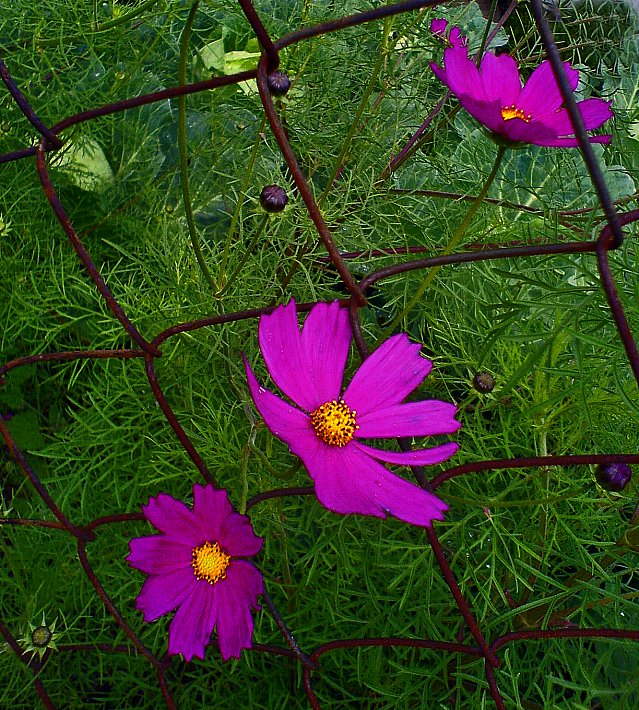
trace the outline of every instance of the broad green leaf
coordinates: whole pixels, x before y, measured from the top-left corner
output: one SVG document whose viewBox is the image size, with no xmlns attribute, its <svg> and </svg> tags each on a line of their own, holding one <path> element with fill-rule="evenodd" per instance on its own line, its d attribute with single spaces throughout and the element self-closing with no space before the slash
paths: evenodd
<svg viewBox="0 0 639 710">
<path fill-rule="evenodd" d="M 224 51 L 224 39 L 222 38 L 205 45 L 198 51 L 200 58 L 207 70 L 215 69 L 226 75 L 251 70 L 256 68 L 261 55 L 259 51 Z M 237 85 L 248 95 L 257 91 L 256 82 L 252 80 L 241 82 Z M 247 50 L 251 49 L 256 45 L 250 41 L 247 45 Z"/>
<path fill-rule="evenodd" d="M 79 188 L 91 192 L 99 192 L 111 186 L 114 180 L 113 172 L 103 150 L 98 142 L 90 137 L 83 137 L 76 140 L 68 141 L 56 160 L 56 167 L 67 175 L 70 180 Z"/>
</svg>

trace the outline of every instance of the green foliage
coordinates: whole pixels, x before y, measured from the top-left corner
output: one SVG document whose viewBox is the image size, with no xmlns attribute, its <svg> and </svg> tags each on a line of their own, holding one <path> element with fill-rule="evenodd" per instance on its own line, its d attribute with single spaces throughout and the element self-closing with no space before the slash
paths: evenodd
<svg viewBox="0 0 639 710">
<path fill-rule="evenodd" d="M 336 272 L 319 259 L 324 252 L 251 87 L 233 85 L 186 98 L 186 143 L 191 205 L 203 255 L 217 289 L 205 280 L 191 247 L 180 178 L 177 101 L 164 101 L 87 121 L 61 133 L 68 152 L 48 157 L 51 179 L 74 226 L 111 291 L 140 332 L 150 340 L 169 325 L 282 301 L 328 300 L 345 295 Z M 521 456 L 637 452 L 638 405 L 634 380 L 603 294 L 593 254 L 502 260 L 442 268 L 402 325 L 436 364 L 418 395 L 457 402 L 463 422 L 455 464 Z M 448 103 L 418 151 L 387 179 L 382 172 L 444 93 L 428 66 L 442 51 L 427 28 L 442 13 L 465 28 L 477 48 L 485 25 L 475 4 L 439 11 L 420 11 L 303 41 L 282 51 L 282 64 L 294 87 L 276 106 L 340 250 L 365 252 L 351 267 L 359 277 L 404 257 L 370 258 L 371 249 L 422 247 L 432 254 L 445 248 L 470 206 L 459 198 L 422 196 L 415 189 L 476 196 L 494 160 L 495 147 L 475 122 Z M 488 640 L 517 629 L 570 622 L 582 627 L 639 628 L 636 528 L 627 529 L 637 498 L 636 482 L 619 495 L 598 489 L 589 466 L 492 471 L 456 478 L 439 490 L 452 509 L 437 531 L 463 593 Z M 11 370 L 0 392 L 0 414 L 55 501 L 76 524 L 134 511 L 160 490 L 187 501 L 199 474 L 158 408 L 139 359 L 41 363 Z M 306 496 L 264 502 L 250 510 L 253 524 L 266 543 L 258 562 L 274 602 L 305 651 L 334 639 L 392 636 L 471 641 L 423 531 L 394 521 L 335 516 Z M 180 0 L 87 2 L 15 0 L 0 16 L 0 39 L 8 69 L 38 115 L 50 126 L 81 111 L 177 84 L 181 36 L 191 4 Z M 67 244 L 30 160 L 0 165 L 0 223 L 0 272 L 3 363 L 28 354 L 132 346 Z M 255 321 L 242 321 L 177 335 L 163 342 L 156 368 L 160 386 L 197 451 L 240 510 L 251 495 L 284 485 L 309 485 L 308 475 L 260 423 L 248 395 L 239 353 L 245 352 L 262 378 Z M 601 213 L 578 151 L 529 147 L 508 153 L 488 196 L 502 204 L 483 203 L 458 248 L 592 239 L 601 227 Z M 0 617 L 18 638 L 45 613 L 57 621 L 57 644 L 128 644 L 83 572 L 72 537 L 56 529 L 1 525 Z M 324 708 L 491 707 L 483 665 L 474 657 L 410 649 L 354 648 L 327 652 L 313 684 Z M 618 206 L 636 207 L 639 162 L 636 24 L 623 8 L 588 3 L 563 9 L 566 21 L 554 24 L 563 57 L 582 68 L 581 92 L 614 100 L 613 145 L 596 150 Z M 597 698 L 607 710 L 638 706 L 638 644 L 596 638 L 513 643 L 501 649 L 497 681 L 508 707 L 588 708 Z M 179 707 L 307 707 L 301 677 L 286 659 L 250 651 L 225 666 L 211 649 L 204 662 L 174 661 L 166 679 Z M 163 701 L 152 669 L 142 657 L 94 649 L 50 655 L 40 677 L 55 703 L 65 707 L 158 707 Z M 209 0 L 198 7 L 188 50 L 187 81 L 255 66 L 255 38 L 236 1 Z M 129 521 L 99 527 L 87 555 L 106 593 L 155 655 L 166 652 L 168 618 L 145 625 L 133 604 L 144 578 L 124 562 L 131 536 L 152 534 L 147 523 Z M 369 6 L 352 0 L 263 0 L 255 5 L 272 37 Z M 362 318 L 369 343 L 381 341 L 426 274 L 413 272 L 378 282 Z M 52 520 L 51 514 L 7 453 L 0 464 L 2 511 L 13 517 Z M 609 256 L 632 332 L 639 333 L 639 281 L 636 227 L 621 249 Z M 36 701 L 32 672 L 0 645 L 0 707 L 33 707 Z M 495 42 L 531 69 L 542 51 L 525 2 Z M 0 94 L 0 153 L 29 146 L 35 141 L 33 129 L 3 90 Z M 290 205 L 261 228 L 260 190 L 273 182 L 288 189 Z M 255 642 L 283 645 L 281 634 L 267 612 L 256 615 Z M 498 384 L 491 394 L 477 394 L 470 385 L 478 369 L 493 372 Z"/>
</svg>

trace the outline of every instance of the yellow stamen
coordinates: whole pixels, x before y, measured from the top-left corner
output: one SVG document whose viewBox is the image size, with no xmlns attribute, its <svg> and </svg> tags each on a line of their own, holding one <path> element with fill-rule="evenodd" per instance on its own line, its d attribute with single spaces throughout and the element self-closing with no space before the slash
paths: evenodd
<svg viewBox="0 0 639 710">
<path fill-rule="evenodd" d="M 503 120 L 506 121 L 518 118 L 529 124 L 532 118 L 532 114 L 525 114 L 522 109 L 516 108 L 514 104 L 502 108 L 501 113 Z"/>
<path fill-rule="evenodd" d="M 213 586 L 216 582 L 226 577 L 226 570 L 231 561 L 231 557 L 223 552 L 220 548 L 217 542 L 212 543 L 207 541 L 203 545 L 193 548 L 191 565 L 194 571 L 195 577 L 206 581 Z"/>
<path fill-rule="evenodd" d="M 349 443 L 353 437 L 354 433 L 359 427 L 356 423 L 356 411 L 350 409 L 342 399 L 326 402 L 310 414 L 310 420 L 317 436 L 329 445 L 342 447 Z"/>
</svg>

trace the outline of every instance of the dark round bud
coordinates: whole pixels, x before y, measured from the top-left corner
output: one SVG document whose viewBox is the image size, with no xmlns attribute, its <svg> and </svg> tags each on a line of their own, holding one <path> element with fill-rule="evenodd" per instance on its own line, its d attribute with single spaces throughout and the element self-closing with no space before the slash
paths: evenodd
<svg viewBox="0 0 639 710">
<path fill-rule="evenodd" d="M 285 208 L 288 201 L 288 197 L 286 191 L 278 185 L 268 185 L 262 189 L 260 196 L 260 203 L 264 210 L 271 213 L 280 212 Z"/>
<path fill-rule="evenodd" d="M 599 464 L 595 471 L 595 477 L 600 486 L 606 490 L 616 492 L 622 491 L 628 484 L 632 476 L 632 470 L 627 464 L 623 463 Z"/>
<path fill-rule="evenodd" d="M 489 373 L 485 371 L 480 371 L 473 376 L 473 386 L 479 393 L 489 393 L 495 388 L 495 378 Z"/>
<path fill-rule="evenodd" d="M 48 626 L 42 625 L 35 628 L 31 633 L 31 638 L 32 642 L 35 647 L 45 648 L 52 639 L 52 633 Z"/>
<path fill-rule="evenodd" d="M 288 91 L 291 84 L 289 77 L 284 73 L 280 71 L 275 71 L 267 76 L 267 83 L 270 93 L 275 96 L 284 96 Z"/>
</svg>

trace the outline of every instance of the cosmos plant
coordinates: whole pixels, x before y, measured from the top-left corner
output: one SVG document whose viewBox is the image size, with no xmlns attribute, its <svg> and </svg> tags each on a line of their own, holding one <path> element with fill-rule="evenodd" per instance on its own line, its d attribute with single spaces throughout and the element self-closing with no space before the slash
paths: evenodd
<svg viewBox="0 0 639 710">
<path fill-rule="evenodd" d="M 189 662 L 193 656 L 203 659 L 212 631 L 216 628 L 222 659 L 239 658 L 242 649 L 250 648 L 253 629 L 252 608 L 258 611 L 257 598 L 263 591 L 262 575 L 246 558 L 259 553 L 263 541 L 255 535 L 248 517 L 236 513 L 229 502 L 225 491 L 216 490 L 212 485 L 197 485 L 193 487 L 193 510 L 183 503 L 162 492 L 142 508 L 145 517 L 159 530 L 161 534 L 131 539 L 128 559 L 130 565 L 148 575 L 136 602 L 136 607 L 143 612 L 145 622 L 150 622 L 177 609 L 169 628 L 169 654 L 181 654 Z"/>
<path fill-rule="evenodd" d="M 542 62 L 532 73 L 522 88 L 517 62 L 507 54 L 497 55 L 491 52 L 484 52 L 479 69 L 468 55 L 466 40 L 457 27 L 452 27 L 446 36 L 447 20 L 438 19 L 431 22 L 431 30 L 437 36 L 447 41 L 448 46 L 444 52 L 444 67 L 431 63 L 431 69 L 458 99 L 462 107 L 491 131 L 493 135 L 510 143 L 526 143 L 550 147 L 577 147 L 578 143 L 568 112 L 563 106 L 563 99 L 549 60 Z M 595 97 L 578 101 L 577 105 L 586 130 L 597 129 L 613 116 L 609 102 Z M 565 61 L 564 67 L 572 92 L 577 88 L 580 73 Z M 611 134 L 588 137 L 590 142 L 610 143 Z"/>
<path fill-rule="evenodd" d="M 454 405 L 436 400 L 403 402 L 431 371 L 432 363 L 420 355 L 421 345 L 410 342 L 406 334 L 392 336 L 364 361 L 342 393 L 342 381 L 352 336 L 348 314 L 337 302 L 317 304 L 311 309 L 301 333 L 297 321 L 295 300 L 277 308 L 272 314 L 261 317 L 259 325 L 259 345 L 271 378 L 293 404 L 261 387 L 245 358 L 245 364 L 250 393 L 269 430 L 288 445 L 290 450 L 301 459 L 314 483 L 317 499 L 329 510 L 342 514 L 360 514 L 384 518 L 389 514 L 405 522 L 420 526 L 430 526 L 433 520 L 441 520 L 448 506 L 438 497 L 388 470 L 380 461 L 392 464 L 421 466 L 439 463 L 451 457 L 458 449 L 457 443 L 449 442 L 427 449 L 397 452 L 368 446 L 362 440 L 404 437 L 423 437 L 453 433 L 459 428 Z"/>
</svg>

